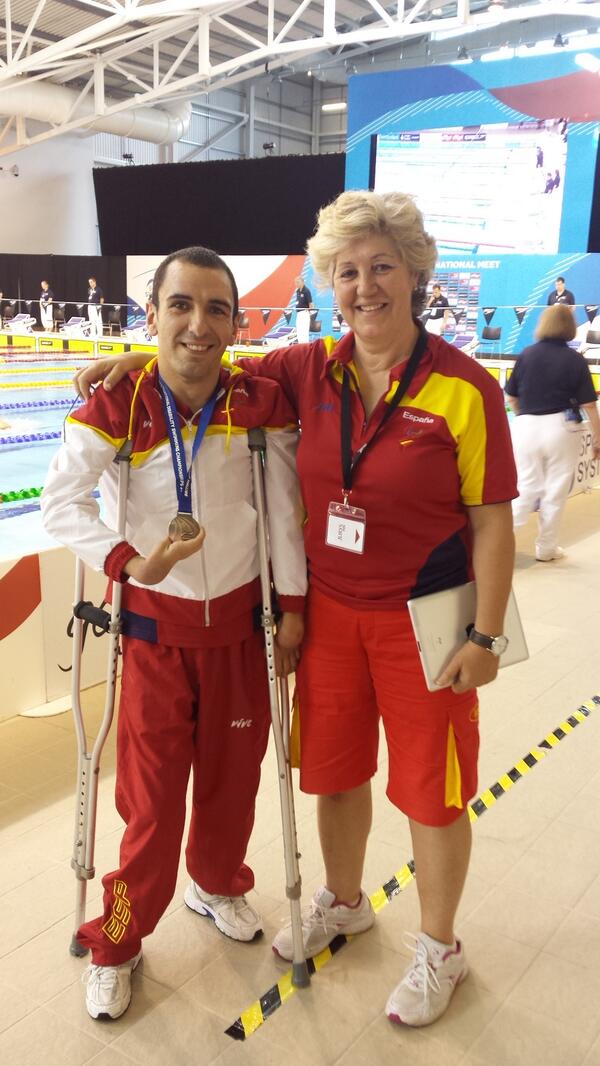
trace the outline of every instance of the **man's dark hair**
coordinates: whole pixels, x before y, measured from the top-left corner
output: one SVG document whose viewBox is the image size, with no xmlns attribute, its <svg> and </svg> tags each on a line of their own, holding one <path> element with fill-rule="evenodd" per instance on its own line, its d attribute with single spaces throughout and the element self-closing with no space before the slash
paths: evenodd
<svg viewBox="0 0 600 1066">
<path fill-rule="evenodd" d="M 560 276 L 559 275 L 556 279 L 556 282 L 561 282 L 565 285 L 565 281 L 564 277 Z"/>
<path fill-rule="evenodd" d="M 439 289 L 441 292 L 441 287 L 439 283 L 435 283 L 434 285 L 433 283 L 433 289 Z"/>
<path fill-rule="evenodd" d="M 173 252 L 160 263 L 154 274 L 152 285 L 151 301 L 156 308 L 159 304 L 159 291 L 162 285 L 167 270 L 170 264 L 175 261 L 182 261 L 200 267 L 219 270 L 225 273 L 229 279 L 231 285 L 233 300 L 232 319 L 237 316 L 239 308 L 239 298 L 237 286 L 233 273 L 222 258 L 213 250 L 200 246 L 192 246 Z"/>
</svg>

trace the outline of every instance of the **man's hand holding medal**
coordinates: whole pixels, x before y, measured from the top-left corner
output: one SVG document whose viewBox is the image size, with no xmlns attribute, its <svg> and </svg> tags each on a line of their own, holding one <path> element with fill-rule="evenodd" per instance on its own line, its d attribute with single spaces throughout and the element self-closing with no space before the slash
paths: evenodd
<svg viewBox="0 0 600 1066">
<path fill-rule="evenodd" d="M 203 544 L 206 534 L 204 529 L 198 525 L 198 532 L 194 537 L 184 539 L 181 535 L 173 540 L 170 535 L 158 544 L 154 550 L 147 557 L 137 556 L 131 559 L 124 567 L 125 572 L 141 584 L 148 585 L 155 585 L 163 581 L 176 563 L 188 558 L 200 550 Z"/>
</svg>

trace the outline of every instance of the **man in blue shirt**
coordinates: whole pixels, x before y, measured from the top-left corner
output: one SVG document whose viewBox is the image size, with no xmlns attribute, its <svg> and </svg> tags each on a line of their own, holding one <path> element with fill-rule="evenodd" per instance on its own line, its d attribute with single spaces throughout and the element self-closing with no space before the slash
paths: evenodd
<svg viewBox="0 0 600 1066">
<path fill-rule="evenodd" d="M 574 306 L 576 301 L 573 293 L 565 287 L 565 281 L 564 277 L 560 276 L 556 278 L 555 287 L 555 291 L 550 293 L 547 300 L 547 305 L 551 306 L 558 303 L 566 304 Z"/>
</svg>

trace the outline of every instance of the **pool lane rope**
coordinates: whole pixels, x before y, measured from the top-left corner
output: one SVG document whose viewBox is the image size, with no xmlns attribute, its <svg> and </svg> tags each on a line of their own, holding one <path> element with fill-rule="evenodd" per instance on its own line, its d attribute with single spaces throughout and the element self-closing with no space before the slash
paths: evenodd
<svg viewBox="0 0 600 1066">
<path fill-rule="evenodd" d="M 36 410 L 54 408 L 66 408 L 73 407 L 78 403 L 84 402 L 80 398 L 75 396 L 71 398 L 67 398 L 51 400 L 27 401 L 19 401 L 4 403 L 0 403 L 0 411 L 5 411 L 22 410 L 26 409 L 31 410 Z"/>
<path fill-rule="evenodd" d="M 468 809 L 470 822 L 475 822 L 541 761 L 600 705 L 600 694 L 596 694 L 585 702 L 529 752 L 470 804 Z M 253 1034 L 260 1026 L 297 991 L 292 984 L 292 970 L 289 970 L 283 977 L 239 1016 L 225 1031 L 226 1035 L 242 1041 Z M 415 880 L 415 860 L 410 859 L 369 897 L 375 913 L 379 912 Z M 353 935 L 338 934 L 322 952 L 306 961 L 311 976 L 323 968 L 344 945 L 354 939 Z"/>
<path fill-rule="evenodd" d="M 43 490 L 43 486 L 38 487 L 32 487 L 27 489 L 11 490 L 0 492 L 0 503 L 15 502 L 22 500 L 34 499 L 40 497 Z"/>
<path fill-rule="evenodd" d="M 0 447 L 5 445 L 12 446 L 30 443 L 61 439 L 62 435 L 62 431 L 53 431 L 51 432 L 46 432 L 30 434 L 26 434 L 4 437 L 0 436 Z"/>
<path fill-rule="evenodd" d="M 47 361 L 39 360 L 39 365 L 34 366 L 30 365 L 36 361 L 32 360 L 23 361 L 28 365 L 12 369 L 13 363 L 4 366 L 0 371 L 0 376 L 9 375 L 15 375 L 40 374 L 40 365 L 45 372 L 68 373 L 66 372 L 76 373 L 80 368 L 73 365 L 57 366 L 59 365 L 50 365 Z M 72 364 L 72 358 L 67 361 Z M 56 360 L 51 361 L 56 363 Z"/>
<path fill-rule="evenodd" d="M 77 357 L 80 363 L 92 362 L 96 361 L 96 357 L 88 354 L 87 355 L 70 352 L 65 356 L 49 352 L 45 355 L 39 355 L 35 354 L 29 358 L 25 358 L 21 356 L 7 360 L 2 358 L 0 349 L 0 372 L 10 372 L 10 368 L 14 366 L 19 366 L 29 367 L 37 365 L 47 366 L 52 363 L 72 363 L 74 358 Z M 29 371 L 18 369 L 15 373 L 24 373 Z M 119 353 L 107 353 L 110 355 Z"/>
<path fill-rule="evenodd" d="M 72 379 L 64 381 L 56 380 L 33 382 L 0 382 L 0 389 L 9 389 L 14 390 L 21 389 L 46 388 L 50 389 L 59 388 L 72 388 Z"/>
</svg>

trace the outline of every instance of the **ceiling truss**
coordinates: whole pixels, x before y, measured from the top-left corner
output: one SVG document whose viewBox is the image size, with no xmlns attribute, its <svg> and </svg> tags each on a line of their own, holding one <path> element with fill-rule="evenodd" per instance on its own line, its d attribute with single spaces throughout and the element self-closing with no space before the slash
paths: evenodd
<svg viewBox="0 0 600 1066">
<path fill-rule="evenodd" d="M 90 125 L 99 116 L 191 98 L 287 68 L 292 64 L 325 58 L 420 37 L 439 30 L 475 31 L 519 20 L 582 15 L 600 21 L 600 2 L 589 0 L 502 0 L 441 0 L 323 0 L 254 0 L 244 3 L 237 0 L 5 0 L 5 19 L 0 24 L 0 117 L 0 154 L 8 150 L 3 142 L 11 132 L 11 150 Z M 68 87 L 77 94 L 67 118 L 28 130 L 25 116 L 2 106 L 16 86 L 21 91 L 34 82 L 48 82 Z M 93 113 L 77 114 L 83 99 L 93 100 Z M 70 30 L 60 38 L 54 30 L 63 23 Z"/>
</svg>

